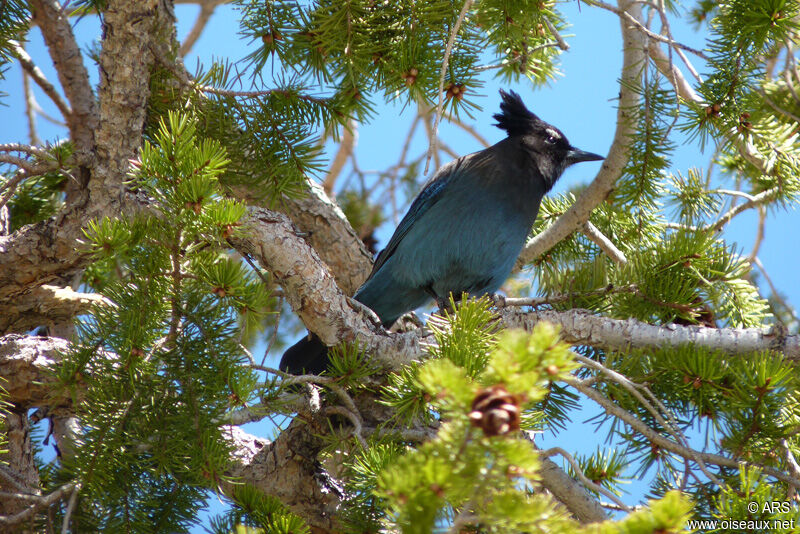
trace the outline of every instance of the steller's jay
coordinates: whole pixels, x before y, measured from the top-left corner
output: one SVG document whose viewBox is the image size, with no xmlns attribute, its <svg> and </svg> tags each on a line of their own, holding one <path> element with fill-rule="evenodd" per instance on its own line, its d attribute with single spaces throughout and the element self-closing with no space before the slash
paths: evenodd
<svg viewBox="0 0 800 534">
<path fill-rule="evenodd" d="M 387 329 L 402 315 L 421 306 L 433 298 L 441 304 L 451 294 L 459 296 L 464 292 L 476 296 L 494 293 L 508 277 L 537 215 L 541 199 L 550 190 L 566 168 L 574 163 L 605 159 L 598 155 L 574 148 L 558 129 L 543 121 L 527 109 L 517 93 L 501 91 L 501 113 L 494 115 L 498 127 L 508 132 L 506 138 L 485 150 L 464 156 L 441 167 L 416 197 L 385 248 L 378 255 L 369 278 L 352 297 L 373 310 Z M 293 374 L 322 372 L 327 366 L 327 347 L 312 333 L 284 352 L 279 368 Z"/>
</svg>

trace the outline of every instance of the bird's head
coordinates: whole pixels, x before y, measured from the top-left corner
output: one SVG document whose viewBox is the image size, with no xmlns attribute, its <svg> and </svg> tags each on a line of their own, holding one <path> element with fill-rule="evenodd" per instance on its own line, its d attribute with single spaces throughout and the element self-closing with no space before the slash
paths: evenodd
<svg viewBox="0 0 800 534">
<path fill-rule="evenodd" d="M 569 142 L 562 132 L 553 126 L 542 120 L 526 108 L 519 95 L 513 91 L 507 92 L 500 90 L 502 100 L 500 113 L 493 115 L 497 122 L 496 126 L 506 131 L 509 137 L 518 140 L 522 149 L 530 156 L 545 181 L 548 190 L 552 187 L 567 167 L 577 162 L 603 160 L 602 156 L 575 148 Z"/>
</svg>

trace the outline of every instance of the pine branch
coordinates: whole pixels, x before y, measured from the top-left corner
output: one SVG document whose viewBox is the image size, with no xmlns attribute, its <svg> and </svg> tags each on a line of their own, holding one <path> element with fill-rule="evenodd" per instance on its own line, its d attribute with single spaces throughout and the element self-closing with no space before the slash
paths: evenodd
<svg viewBox="0 0 800 534">
<path fill-rule="evenodd" d="M 631 509 L 628 506 L 609 490 L 591 481 L 586 477 L 577 461 L 566 451 L 560 447 L 552 447 L 539 453 L 544 457 L 549 457 L 557 454 L 563 457 L 569 463 L 576 475 L 585 487 L 591 490 L 606 496 L 625 511 L 630 513 Z"/>
<path fill-rule="evenodd" d="M 619 419 L 650 441 L 652 445 L 675 454 L 688 460 L 698 458 L 707 464 L 736 469 L 744 469 L 750 466 L 757 467 L 765 474 L 795 486 L 800 486 L 800 480 L 789 474 L 768 466 L 727 457 L 716 454 L 700 452 L 679 444 L 665 437 L 634 416 L 629 412 L 608 399 L 586 382 L 578 379 L 569 379 L 565 382 L 596 402 L 610 414 Z"/>
<path fill-rule="evenodd" d="M 439 78 L 438 97 L 438 101 L 430 138 L 428 151 L 424 173 L 427 174 L 430 161 L 433 154 L 437 152 L 438 134 L 438 129 L 442 114 L 444 99 L 444 89 L 445 77 L 454 43 L 460 28 L 474 0 L 464 0 L 461 10 L 449 36 L 442 61 Z"/>
</svg>

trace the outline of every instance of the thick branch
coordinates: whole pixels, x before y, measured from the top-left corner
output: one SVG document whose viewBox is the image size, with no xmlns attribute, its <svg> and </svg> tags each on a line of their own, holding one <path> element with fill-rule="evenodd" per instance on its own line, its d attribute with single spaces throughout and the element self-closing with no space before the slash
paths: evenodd
<svg viewBox="0 0 800 534">
<path fill-rule="evenodd" d="M 22 304 L 27 292 L 37 286 L 58 281 L 63 276 L 77 271 L 89 260 L 84 248 L 80 246 L 79 241 L 83 236 L 82 229 L 85 214 L 83 209 L 76 206 L 56 216 L 36 224 L 25 226 L 9 236 L 0 236 L 0 302 Z"/>
<path fill-rule="evenodd" d="M 541 466 L 540 471 L 541 483 L 558 501 L 562 502 L 579 521 L 586 523 L 602 522 L 608 518 L 598 500 L 589 494 L 583 485 L 571 477 L 553 461 L 548 458 L 540 458 Z"/>
<path fill-rule="evenodd" d="M 253 485 L 265 493 L 276 497 L 291 510 L 305 519 L 316 532 L 329 532 L 335 530 L 337 508 L 344 494 L 343 488 L 324 469 L 316 458 L 323 445 L 321 436 L 328 428 L 312 417 L 298 417 L 272 442 L 249 435 L 237 427 L 229 427 L 230 438 L 235 448 L 234 461 L 228 473 L 238 482 L 243 482 Z M 236 490 L 236 484 L 224 483 L 223 490 L 230 494 Z"/>
<path fill-rule="evenodd" d="M 98 161 L 90 185 L 90 194 L 98 199 L 109 197 L 115 201 L 122 193 L 123 185 L 129 166 L 129 160 L 135 157 L 141 145 L 149 95 L 150 71 L 154 61 L 153 49 L 166 48 L 172 45 L 174 38 L 174 19 L 157 0 L 149 0 L 145 2 L 130 2 L 122 0 L 110 0 L 104 15 L 105 38 L 100 56 L 100 66 L 101 76 L 99 89 L 100 119 L 96 135 Z"/>
<path fill-rule="evenodd" d="M 380 360 L 389 367 L 395 367 L 410 360 L 421 353 L 420 335 L 416 333 L 389 335 L 370 317 L 369 311 L 365 312 L 362 306 L 346 297 L 338 287 L 332 273 L 316 252 L 300 236 L 298 231 L 285 215 L 262 208 L 251 208 L 243 222 L 251 237 L 231 237 L 231 242 L 238 250 L 255 258 L 260 264 L 274 275 L 275 279 L 285 290 L 287 300 L 306 326 L 315 333 L 328 345 L 358 340 L 362 347 L 377 354 Z"/>
<path fill-rule="evenodd" d="M 0 302 L 16 302 L 34 287 L 53 282 L 82 269 L 89 259 L 81 243 L 85 222 L 105 215 L 116 216 L 135 212 L 141 205 L 123 196 L 123 182 L 127 173 L 129 159 L 133 158 L 141 144 L 149 92 L 149 79 L 153 58 L 151 48 L 171 45 L 174 22 L 164 6 L 156 0 L 145 2 L 129 2 L 118 0 L 108 2 L 108 9 L 104 12 L 105 34 L 100 60 L 101 78 L 99 93 L 99 109 L 82 101 L 83 97 L 93 99 L 91 93 L 83 95 L 81 77 L 61 79 L 63 84 L 71 84 L 65 91 L 72 105 L 73 116 L 91 131 L 96 124 L 96 147 L 88 164 L 88 173 L 79 174 L 77 184 L 81 202 L 68 202 L 65 210 L 49 220 L 24 227 L 10 236 L 0 238 Z M 52 33 L 48 44 L 52 53 L 69 67 L 82 68 L 80 57 L 71 57 L 71 29 L 57 2 L 37 0 L 35 4 L 39 24 L 45 34 Z M 90 195 L 87 203 L 84 186 L 87 180 Z M 62 44 L 64 49 L 52 50 Z"/>
<path fill-rule="evenodd" d="M 3 314 L 0 318 L 0 333 L 28 331 L 40 326 L 50 326 L 57 323 L 71 322 L 75 317 L 90 310 L 91 306 L 104 301 L 104 297 L 97 294 L 75 292 L 71 288 L 44 285 L 30 291 L 5 308 Z"/>
<path fill-rule="evenodd" d="M 14 406 L 0 414 L 3 421 L 3 428 L 7 442 L 4 453 L 0 453 L 0 492 L 36 494 L 39 490 L 39 477 L 31 443 L 31 435 L 30 420 L 27 415 L 27 410 L 18 406 Z M 0 498 L 0 516 L 14 516 L 22 512 L 28 505 L 23 501 L 4 498 Z M 17 525 L 12 528 L 0 527 L 0 533 L 32 533 L 36 531 L 30 523 L 24 526 Z"/>
<path fill-rule="evenodd" d="M 635 131 L 636 125 L 635 111 L 638 106 L 638 96 L 633 88 L 639 86 L 642 71 L 646 60 L 646 46 L 643 35 L 628 21 L 621 18 L 624 53 L 617 118 L 617 127 L 611 147 L 599 173 L 571 207 L 551 226 L 529 240 L 517 262 L 518 269 L 544 253 L 575 231 L 579 230 L 588 219 L 593 209 L 602 202 L 612 190 L 628 161 L 630 150 L 630 140 Z M 641 6 L 628 0 L 619 0 L 620 9 L 640 18 Z"/>
<path fill-rule="evenodd" d="M 302 239 L 285 216 L 262 208 L 251 208 L 246 220 L 252 236 L 233 240 L 233 244 L 241 251 L 255 257 L 262 266 L 274 274 L 277 282 L 283 286 L 287 299 L 309 329 L 317 334 L 328 345 L 357 339 L 361 347 L 375 354 L 381 362 L 391 368 L 422 355 L 420 341 L 431 342 L 431 336 L 423 337 L 423 333 L 387 334 L 361 313 L 358 306 L 344 296 L 338 288 L 328 268 L 314 251 Z M 655 326 L 634 319 L 620 320 L 597 316 L 586 310 L 559 312 L 548 310 L 526 312 L 518 309 L 504 309 L 500 314 L 505 325 L 530 331 L 537 322 L 545 320 L 560 325 L 564 339 L 574 344 L 589 345 L 608 350 L 628 350 L 632 348 L 658 348 L 690 344 L 734 355 L 769 350 L 783 353 L 790 360 L 800 360 L 800 336 L 787 334 L 776 328 L 726 329 L 677 325 Z"/>
<path fill-rule="evenodd" d="M 304 197 L 297 199 L 283 199 L 283 204 L 280 209 L 288 215 L 300 231 L 304 233 L 306 239 L 331 269 L 338 284 L 347 295 L 353 295 L 367 277 L 372 267 L 372 257 L 365 247 L 339 207 L 324 191 L 320 185 L 310 179 L 307 183 L 308 191 Z"/>
<path fill-rule="evenodd" d="M 586 310 L 575 309 L 564 312 L 547 310 L 537 311 L 506 310 L 501 314 L 505 326 L 520 328 L 530 331 L 537 322 L 546 321 L 560 325 L 562 338 L 577 345 L 587 345 L 608 350 L 623 351 L 633 349 L 649 349 L 673 347 L 688 345 L 734 355 L 739 355 L 762 351 L 774 351 L 782 353 L 789 360 L 800 361 L 800 335 L 789 335 L 779 328 L 771 327 L 741 329 L 675 325 L 655 326 L 634 319 L 620 320 L 597 316 Z"/>
<path fill-rule="evenodd" d="M 52 366 L 60 362 L 60 354 L 67 350 L 69 345 L 65 339 L 10 334 L 0 337 L 0 374 L 5 380 L 2 384 L 9 394 L 9 400 L 16 405 L 25 408 L 47 406 L 55 408 L 69 406 L 72 402 L 68 395 L 61 398 L 54 396 L 55 391 L 51 372 Z"/>
</svg>

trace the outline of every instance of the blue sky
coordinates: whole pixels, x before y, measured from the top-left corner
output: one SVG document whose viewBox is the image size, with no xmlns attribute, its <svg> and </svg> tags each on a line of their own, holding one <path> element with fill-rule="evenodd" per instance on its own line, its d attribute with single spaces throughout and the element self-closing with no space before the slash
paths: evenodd
<svg viewBox="0 0 800 534">
<path fill-rule="evenodd" d="M 509 87 L 520 93 L 530 108 L 543 119 L 559 127 L 576 147 L 603 154 L 608 150 L 615 128 L 616 110 L 615 106 L 621 62 L 621 43 L 618 18 L 614 15 L 572 0 L 558 6 L 572 26 L 565 34 L 571 49 L 562 56 L 561 75 L 547 86 L 535 90 L 527 81 Z M 800 262 L 800 241 L 797 236 L 800 220 L 799 212 L 777 208 L 770 212 L 759 257 L 776 285 L 792 303 L 800 302 L 800 286 L 797 282 L 797 266 Z M 359 128 L 356 152 L 361 169 L 383 169 L 396 162 L 415 112 L 412 107 L 379 103 L 371 123 Z M 240 59 L 247 54 L 246 44 L 238 36 L 237 14 L 231 6 L 221 6 L 212 18 L 205 32 L 185 61 L 189 70 L 194 71 L 197 61 L 208 65 L 212 58 Z M 12 65 L 0 83 L 0 91 L 7 93 L 0 108 L 0 142 L 27 142 L 27 127 L 23 113 L 22 84 L 19 65 Z M 484 110 L 474 112 L 474 122 L 464 117 L 491 142 L 499 141 L 504 134 L 493 126 L 491 116 L 498 108 L 500 83 L 487 77 L 482 92 L 485 96 L 477 100 Z M 593 451 L 598 441 L 593 426 L 576 419 L 569 429 L 556 436 L 544 436 L 543 444 L 558 444 L 569 450 L 580 450 L 579 445 L 590 444 Z M 754 242 L 757 217 L 753 210 L 735 219 L 723 236 L 747 253 Z M 686 173 L 691 166 L 706 169 L 709 153 L 702 154 L 698 146 L 681 144 L 673 157 L 673 171 Z M 482 149 L 475 139 L 459 129 L 443 124 L 440 131 L 443 140 L 460 155 Z M 599 168 L 598 163 L 586 163 L 570 168 L 554 189 L 559 192 L 590 181 Z M 34 29 L 27 49 L 50 80 L 57 79 L 38 32 Z M 87 17 L 76 23 L 76 32 L 84 51 L 101 32 L 96 17 Z M 177 5 L 179 38 L 187 34 L 198 11 L 195 6 Z M 704 48 L 703 38 L 685 25 L 675 25 L 672 29 L 677 39 L 697 48 Z M 39 136 L 52 142 L 66 131 L 39 118 Z M 415 157 L 427 148 L 427 139 L 419 132 L 411 146 L 410 155 Z M 56 115 L 55 108 L 37 87 L 37 100 L 49 114 Z M 391 222 L 378 232 L 379 246 L 385 244 L 393 229 Z M 265 425 L 248 425 L 247 431 L 269 436 L 272 429 Z M 92 83 L 97 83 L 97 69 L 88 64 Z M 212 509 L 220 509 L 217 500 L 211 499 Z M 632 493 L 640 495 L 641 489 L 632 488 Z"/>
</svg>

